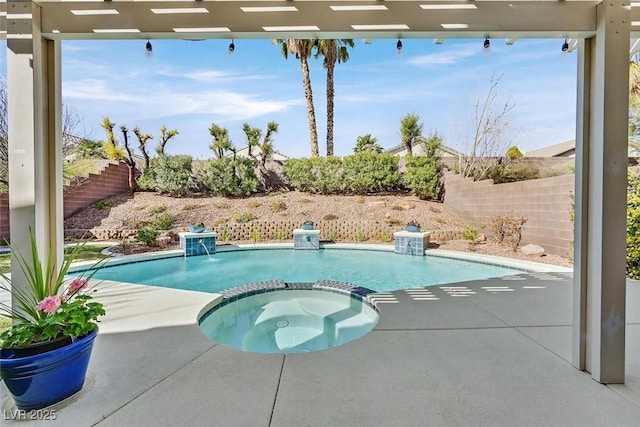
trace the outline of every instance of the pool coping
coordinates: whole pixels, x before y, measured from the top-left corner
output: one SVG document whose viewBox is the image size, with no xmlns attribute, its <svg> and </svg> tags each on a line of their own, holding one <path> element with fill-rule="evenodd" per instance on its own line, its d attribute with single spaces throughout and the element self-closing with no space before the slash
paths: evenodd
<svg viewBox="0 0 640 427">
<path fill-rule="evenodd" d="M 556 265 L 483 254 L 437 249 L 426 249 L 425 256 L 463 260 L 493 266 L 510 268 L 530 273 L 537 272 L 573 272 L 573 268 L 565 267 Z M 122 255 L 106 258 L 102 266 L 107 267 L 125 264 L 134 263 L 166 258 L 183 257 L 185 252 L 181 249 L 160 251 L 129 255 Z M 320 242 L 320 249 L 339 250 L 363 250 L 387 252 L 394 253 L 394 245 L 350 243 L 324 243 Z M 293 249 L 293 243 L 266 243 L 262 244 L 248 244 L 224 245 L 216 247 L 216 252 L 229 252 L 251 250 L 272 250 Z M 68 272 L 73 273 L 88 269 L 95 265 L 96 260 L 73 263 Z"/>
</svg>

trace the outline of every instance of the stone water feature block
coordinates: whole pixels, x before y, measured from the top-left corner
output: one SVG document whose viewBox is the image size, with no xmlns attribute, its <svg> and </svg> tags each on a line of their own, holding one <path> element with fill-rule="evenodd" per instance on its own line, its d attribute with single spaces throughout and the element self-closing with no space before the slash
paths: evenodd
<svg viewBox="0 0 640 427">
<path fill-rule="evenodd" d="M 407 255 L 424 256 L 425 249 L 427 249 L 430 242 L 430 232 L 415 232 L 402 231 L 398 232 L 394 232 L 394 247 L 395 253 L 403 254 Z"/>
<path fill-rule="evenodd" d="M 216 250 L 216 241 L 217 233 L 212 231 L 207 233 L 206 231 L 201 233 L 183 232 L 178 233 L 179 237 L 180 247 L 184 251 L 186 256 L 206 255 L 208 250 L 209 254 L 214 254 Z"/>
<path fill-rule="evenodd" d="M 319 242 L 320 230 L 312 230 L 294 229 L 293 233 L 294 237 L 294 249 L 315 250 L 319 249 Z"/>
</svg>

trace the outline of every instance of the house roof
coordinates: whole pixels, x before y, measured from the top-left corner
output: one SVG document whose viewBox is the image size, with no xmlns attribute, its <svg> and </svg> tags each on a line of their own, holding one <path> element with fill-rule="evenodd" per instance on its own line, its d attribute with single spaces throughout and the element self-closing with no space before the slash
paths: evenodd
<svg viewBox="0 0 640 427">
<path fill-rule="evenodd" d="M 440 149 L 442 152 L 452 156 L 458 156 L 463 154 L 454 149 L 442 144 Z M 398 154 L 406 149 L 404 144 L 400 144 L 388 149 L 384 151 L 387 153 L 394 154 Z M 422 141 L 417 141 L 412 144 L 412 147 L 416 147 L 420 145 Z"/>
<path fill-rule="evenodd" d="M 529 151 L 525 153 L 525 157 L 559 157 L 564 155 L 575 150 L 576 143 L 575 139 L 570 140 L 555 144 Z"/>
</svg>

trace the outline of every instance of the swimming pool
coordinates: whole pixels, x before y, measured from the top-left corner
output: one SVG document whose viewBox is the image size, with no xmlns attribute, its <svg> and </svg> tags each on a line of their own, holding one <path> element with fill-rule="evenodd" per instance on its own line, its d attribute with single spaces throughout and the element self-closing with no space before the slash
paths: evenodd
<svg viewBox="0 0 640 427">
<path fill-rule="evenodd" d="M 350 283 L 380 292 L 490 278 L 521 273 L 522 270 L 487 264 L 434 256 L 416 256 L 400 255 L 389 251 L 338 249 L 325 249 L 304 251 L 289 249 L 253 249 L 218 252 L 211 256 L 173 257 L 104 267 L 94 277 L 98 279 L 216 293 L 229 288 L 254 282 L 273 280 L 282 280 L 286 282 L 313 282 L 323 279 Z"/>
</svg>

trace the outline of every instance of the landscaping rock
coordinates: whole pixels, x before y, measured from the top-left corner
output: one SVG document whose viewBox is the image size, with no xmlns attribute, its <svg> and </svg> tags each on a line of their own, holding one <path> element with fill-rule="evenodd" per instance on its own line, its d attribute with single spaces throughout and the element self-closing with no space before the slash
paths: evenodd
<svg viewBox="0 0 640 427">
<path fill-rule="evenodd" d="M 539 257 L 544 255 L 545 254 L 545 250 L 541 246 L 533 244 L 530 244 L 523 246 L 520 250 L 521 253 L 528 256 L 535 256 Z"/>
<path fill-rule="evenodd" d="M 385 202 L 383 201 L 374 201 L 368 203 L 368 206 L 372 208 L 380 208 L 385 207 Z"/>
<path fill-rule="evenodd" d="M 398 206 L 399 206 L 406 210 L 413 209 L 415 208 L 415 204 L 411 202 L 407 201 L 403 201 L 398 204 Z"/>
</svg>

